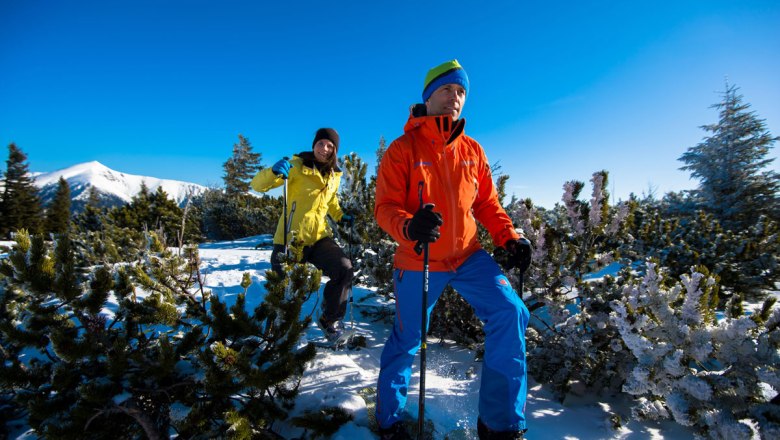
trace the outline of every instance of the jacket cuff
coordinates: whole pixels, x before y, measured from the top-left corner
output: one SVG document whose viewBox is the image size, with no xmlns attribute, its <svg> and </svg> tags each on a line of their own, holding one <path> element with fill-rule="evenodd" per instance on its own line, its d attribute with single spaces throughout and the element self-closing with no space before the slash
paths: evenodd
<svg viewBox="0 0 780 440">
<path fill-rule="evenodd" d="M 403 224 L 402 229 L 402 233 L 404 238 L 411 241 L 408 234 L 408 227 L 410 223 L 411 219 L 406 219 Z"/>
<path fill-rule="evenodd" d="M 496 238 L 498 239 L 494 241 L 495 245 L 500 243 L 500 246 L 506 248 L 506 243 L 510 240 L 515 239 L 519 239 L 520 235 L 515 231 L 513 227 L 508 226 L 500 232 Z"/>
</svg>

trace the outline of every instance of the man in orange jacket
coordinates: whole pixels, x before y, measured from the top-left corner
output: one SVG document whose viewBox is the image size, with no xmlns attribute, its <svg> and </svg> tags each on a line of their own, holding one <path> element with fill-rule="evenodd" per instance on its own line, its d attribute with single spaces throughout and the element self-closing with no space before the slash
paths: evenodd
<svg viewBox="0 0 780 440">
<path fill-rule="evenodd" d="M 414 249 L 418 242 L 429 243 L 429 283 L 428 316 L 445 286 L 450 285 L 470 303 L 483 323 L 486 336 L 479 405 L 478 430 L 481 439 L 504 438 L 521 438 L 526 428 L 525 409 L 527 386 L 525 347 L 525 331 L 529 318 L 529 312 L 498 265 L 477 241 L 477 220 L 487 228 L 495 244 L 507 249 L 510 265 L 525 270 L 531 262 L 531 244 L 515 232 L 512 222 L 499 202 L 487 159 L 481 145 L 464 133 L 465 120 L 460 118 L 469 88 L 468 76 L 456 59 L 430 69 L 425 79 L 422 104 L 413 105 L 402 136 L 390 144 L 381 161 L 377 177 L 375 216 L 379 225 L 399 243 L 394 260 L 394 284 L 396 300 L 396 314 L 393 331 L 383 349 L 378 385 L 377 418 L 383 440 L 410 438 L 401 423 L 413 361 L 421 342 L 423 259 Z M 435 205 L 433 209 L 422 207 L 423 203 Z"/>
</svg>

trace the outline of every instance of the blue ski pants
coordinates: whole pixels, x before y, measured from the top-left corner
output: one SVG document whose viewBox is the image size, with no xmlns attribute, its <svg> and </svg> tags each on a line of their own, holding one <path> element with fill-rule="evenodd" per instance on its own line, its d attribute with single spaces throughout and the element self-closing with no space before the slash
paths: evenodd
<svg viewBox="0 0 780 440">
<path fill-rule="evenodd" d="M 518 431 L 526 428 L 525 410 L 527 381 L 525 332 L 529 319 L 529 311 L 515 292 L 495 261 L 482 249 L 471 255 L 455 272 L 429 272 L 428 317 L 443 290 L 449 284 L 473 307 L 477 316 L 483 321 L 486 339 L 479 398 L 479 418 L 493 431 Z M 396 298 L 396 312 L 393 330 L 383 349 L 378 384 L 377 420 L 381 428 L 388 428 L 400 419 L 405 405 L 414 358 L 421 345 L 422 271 L 396 270 L 394 274 L 394 286 Z"/>
</svg>

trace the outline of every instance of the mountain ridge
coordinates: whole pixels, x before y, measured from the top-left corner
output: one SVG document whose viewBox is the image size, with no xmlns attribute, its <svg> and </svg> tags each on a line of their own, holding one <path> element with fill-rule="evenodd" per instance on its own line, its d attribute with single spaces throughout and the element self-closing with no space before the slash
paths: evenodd
<svg viewBox="0 0 780 440">
<path fill-rule="evenodd" d="M 97 161 L 89 161 L 51 172 L 34 174 L 34 179 L 44 205 L 49 203 L 56 193 L 60 177 L 64 178 L 70 187 L 72 203 L 75 212 L 87 204 L 91 187 L 96 190 L 101 206 L 117 206 L 129 203 L 141 190 L 142 185 L 146 186 L 150 192 L 155 192 L 160 187 L 174 200 L 181 206 L 185 205 L 190 199 L 205 192 L 208 188 L 198 184 L 182 181 L 130 174 L 114 170 Z"/>
</svg>

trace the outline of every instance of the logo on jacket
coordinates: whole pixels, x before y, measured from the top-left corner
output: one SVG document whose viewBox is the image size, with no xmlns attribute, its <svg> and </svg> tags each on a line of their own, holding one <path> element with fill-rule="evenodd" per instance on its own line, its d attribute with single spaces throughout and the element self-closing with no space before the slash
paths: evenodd
<svg viewBox="0 0 780 440">
<path fill-rule="evenodd" d="M 420 166 L 431 166 L 432 164 L 431 162 L 423 161 L 419 161 L 414 164 L 414 168 L 416 168 Z"/>
<path fill-rule="evenodd" d="M 471 166 L 475 164 L 476 163 L 472 160 L 464 160 L 460 163 L 464 166 Z"/>
</svg>

